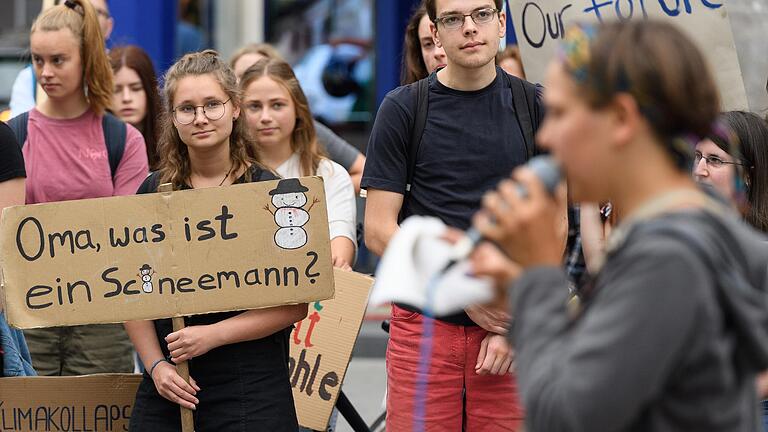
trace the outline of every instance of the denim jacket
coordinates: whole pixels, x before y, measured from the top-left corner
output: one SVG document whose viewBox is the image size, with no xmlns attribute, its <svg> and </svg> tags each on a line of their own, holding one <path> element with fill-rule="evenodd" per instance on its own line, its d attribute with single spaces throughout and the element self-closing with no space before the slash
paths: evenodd
<svg viewBox="0 0 768 432">
<path fill-rule="evenodd" d="M 8 326 L 3 313 L 0 313 L 0 346 L 3 352 L 3 376 L 7 377 L 24 376 L 32 376 L 36 375 L 31 363 L 31 357 L 25 340 L 23 334 L 20 330 L 12 329 Z"/>
</svg>

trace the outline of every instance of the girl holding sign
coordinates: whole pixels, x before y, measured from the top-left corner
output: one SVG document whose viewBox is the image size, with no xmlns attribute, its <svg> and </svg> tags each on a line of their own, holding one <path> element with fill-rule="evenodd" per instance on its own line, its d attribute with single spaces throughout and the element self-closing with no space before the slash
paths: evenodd
<svg viewBox="0 0 768 432">
<path fill-rule="evenodd" d="M 292 324 L 305 318 L 308 305 L 302 304 L 241 312 L 218 313 L 186 317 L 186 328 L 173 333 L 171 320 L 125 322 L 127 331 L 147 370 L 137 393 L 129 431 L 180 431 L 179 405 L 195 410 L 195 431 L 246 430 L 295 431 L 298 427 L 288 372 L 289 332 Z M 161 183 L 172 183 L 175 190 L 225 186 L 234 184 L 277 179 L 248 156 L 249 143 L 240 110 L 241 98 L 234 73 L 215 52 L 209 50 L 186 55 L 170 68 L 165 78 L 164 95 L 166 103 L 165 121 L 159 143 L 160 168 L 145 180 L 137 193 L 155 193 Z M 192 378 L 188 385 L 178 373 L 175 364 L 188 360 Z"/>
<path fill-rule="evenodd" d="M 319 149 L 312 117 L 306 97 L 290 66 L 282 60 L 264 58 L 246 70 L 239 82 L 244 94 L 244 113 L 249 131 L 254 136 L 258 156 L 267 166 L 285 178 L 319 175 L 323 177 L 326 196 L 331 240 L 331 248 L 334 266 L 350 270 L 354 260 L 356 245 L 356 207 L 353 184 L 347 171 L 340 165 L 324 157 Z"/>
</svg>

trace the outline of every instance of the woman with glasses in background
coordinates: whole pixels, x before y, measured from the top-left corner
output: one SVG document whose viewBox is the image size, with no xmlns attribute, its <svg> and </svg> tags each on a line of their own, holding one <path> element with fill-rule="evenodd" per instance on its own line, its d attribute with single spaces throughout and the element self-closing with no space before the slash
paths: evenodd
<svg viewBox="0 0 768 432">
<path fill-rule="evenodd" d="M 734 111 L 722 114 L 720 118 L 722 125 L 728 129 L 719 134 L 713 134 L 696 145 L 693 173 L 698 181 L 709 184 L 724 197 L 741 210 L 746 221 L 764 233 L 768 233 L 768 124 L 756 114 L 748 112 Z M 764 430 L 768 432 L 768 386 L 768 373 L 763 373 L 758 379 L 758 394 L 763 400 L 762 405 Z"/>
<path fill-rule="evenodd" d="M 713 134 L 696 145 L 693 173 L 698 181 L 712 185 L 723 196 L 744 210 L 745 220 L 760 231 L 768 233 L 768 124 L 757 115 L 749 112 L 733 111 L 720 115 L 720 122 L 728 129 L 719 135 Z M 733 148 L 726 137 L 730 132 L 737 148 Z"/>
</svg>

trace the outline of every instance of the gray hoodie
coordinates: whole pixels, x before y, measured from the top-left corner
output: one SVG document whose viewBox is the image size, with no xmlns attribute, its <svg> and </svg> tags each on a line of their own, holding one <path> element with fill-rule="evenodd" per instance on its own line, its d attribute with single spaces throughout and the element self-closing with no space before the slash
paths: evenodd
<svg viewBox="0 0 768 432">
<path fill-rule="evenodd" d="M 759 431 L 759 417 L 755 378 L 758 371 L 768 368 L 768 248 L 761 235 L 730 215 L 716 215 L 701 210 L 667 214 L 635 224 L 618 244 L 609 251 L 605 264 L 579 308 L 568 308 L 567 278 L 559 268 L 539 267 L 526 272 L 515 284 L 511 295 L 515 320 L 511 336 L 516 350 L 518 383 L 526 411 L 528 432 L 699 431 Z M 699 243 L 687 241 L 692 234 Z"/>
</svg>

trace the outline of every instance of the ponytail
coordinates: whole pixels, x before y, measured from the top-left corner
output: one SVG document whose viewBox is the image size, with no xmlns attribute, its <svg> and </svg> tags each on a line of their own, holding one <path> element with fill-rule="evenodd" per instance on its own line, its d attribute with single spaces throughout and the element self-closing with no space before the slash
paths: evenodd
<svg viewBox="0 0 768 432">
<path fill-rule="evenodd" d="M 90 107 L 97 115 L 103 115 L 111 105 L 111 99 L 113 88 L 113 77 L 96 11 L 88 0 L 65 0 L 64 2 L 43 11 L 34 22 L 31 29 L 31 33 L 38 31 L 57 31 L 65 28 L 69 29 L 80 43 L 80 51 L 83 73 L 83 90 Z"/>
</svg>

